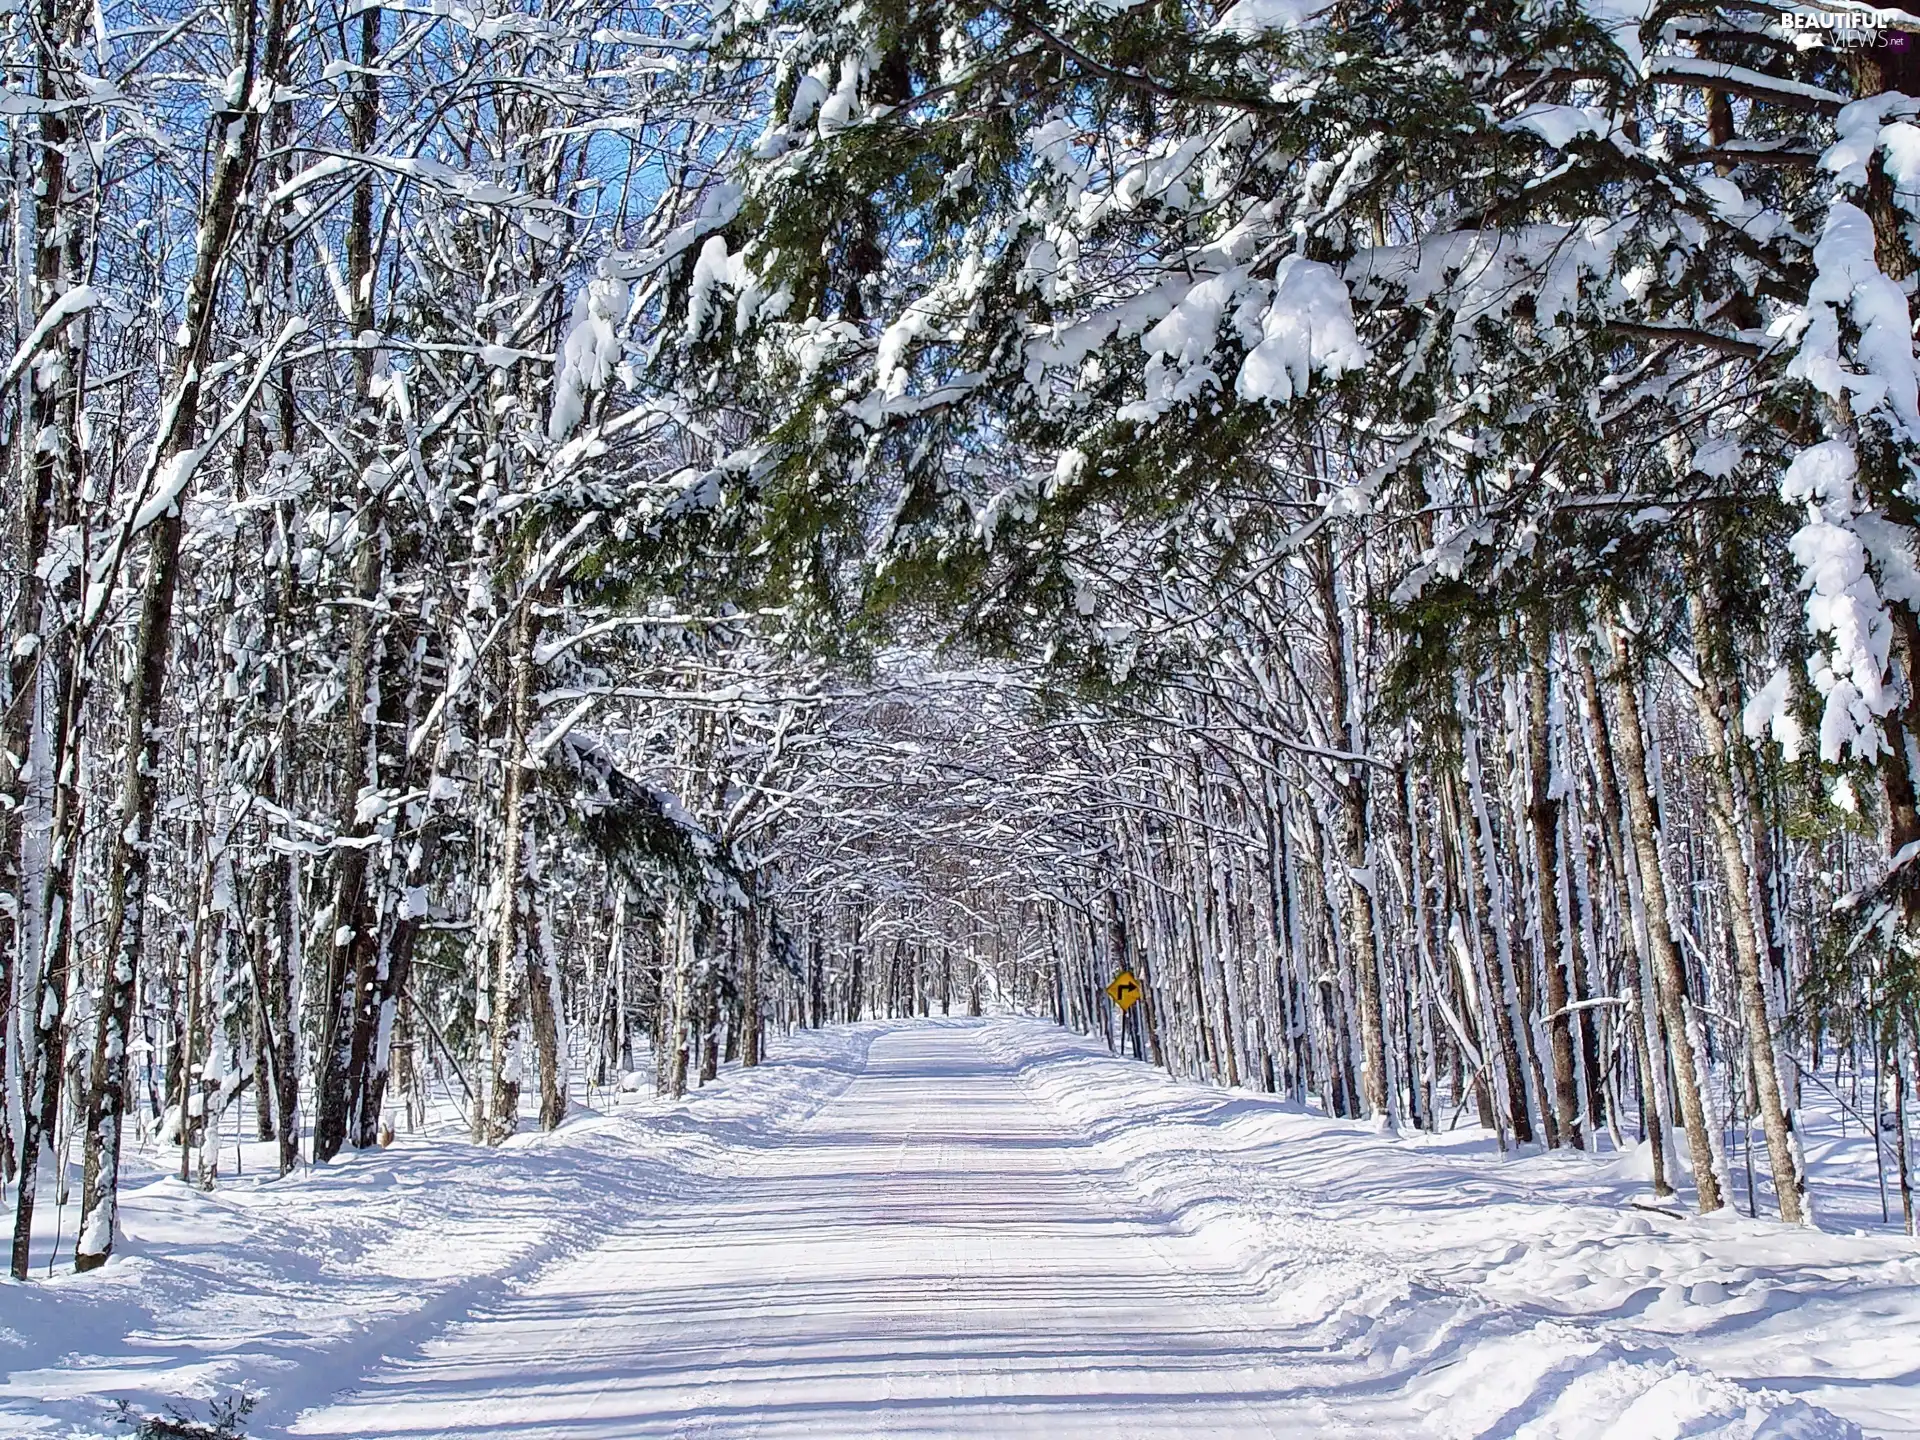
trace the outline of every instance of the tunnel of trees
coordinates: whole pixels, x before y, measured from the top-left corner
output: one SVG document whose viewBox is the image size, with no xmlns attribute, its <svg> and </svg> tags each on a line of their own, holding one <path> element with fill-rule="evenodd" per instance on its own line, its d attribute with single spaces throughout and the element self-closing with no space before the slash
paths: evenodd
<svg viewBox="0 0 1920 1440">
<path fill-rule="evenodd" d="M 1794 1110 L 1816 1085 L 1888 1128 L 1882 1160 L 1905 1214 L 1920 922 L 1920 416 L 1909 309 L 1920 195 L 1920 45 L 1810 43 L 1763 3 L 1657 3 L 1645 12 L 1472 0 L 1423 3 L 752 0 L 732 7 L 549 0 L 508 8 L 297 0 L 26 1 L 4 12 L 6 137 L 5 668 L 0 746 L 0 1155 L 22 1276 L 35 1205 L 78 1203 L 77 1264 L 108 1256 L 126 1148 L 176 1147 L 183 1178 L 218 1184 L 225 1136 L 278 1137 L 282 1171 L 372 1144 L 444 1100 L 491 1144 L 640 1074 L 672 1095 L 762 1057 L 770 1032 L 885 1015 L 1047 1014 L 1179 1075 L 1279 1094 L 1395 1129 L 1483 1125 L 1506 1146 L 1650 1145 L 1657 1190 L 1812 1222 Z M 1126 969 L 1145 993 L 1123 1022 L 1103 987 Z"/>
</svg>

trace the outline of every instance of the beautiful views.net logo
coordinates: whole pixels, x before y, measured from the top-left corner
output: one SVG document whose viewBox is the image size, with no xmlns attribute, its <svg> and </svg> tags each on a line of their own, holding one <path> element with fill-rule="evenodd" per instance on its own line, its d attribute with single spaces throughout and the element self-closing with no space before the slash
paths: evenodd
<svg viewBox="0 0 1920 1440">
<path fill-rule="evenodd" d="M 1842 47 L 1878 46 L 1897 51 L 1906 51 L 1910 42 L 1909 32 L 1893 28 L 1891 14 L 1881 11 L 1806 12 L 1791 11 L 1777 17 L 1780 24 L 1786 31 Z"/>
</svg>

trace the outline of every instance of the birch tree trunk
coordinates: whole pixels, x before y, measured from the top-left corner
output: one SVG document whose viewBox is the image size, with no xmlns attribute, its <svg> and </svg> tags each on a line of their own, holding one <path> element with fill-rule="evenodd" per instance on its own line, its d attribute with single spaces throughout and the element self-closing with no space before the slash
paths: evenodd
<svg viewBox="0 0 1920 1440">
<path fill-rule="evenodd" d="M 1633 887 L 1627 872 L 1623 830 L 1624 813 L 1611 741 L 1597 676 L 1590 656 L 1584 647 L 1576 650 L 1583 700 L 1592 741 L 1606 851 L 1621 904 L 1630 912 L 1633 907 Z M 1644 1127 L 1650 1149 L 1653 1191 L 1660 1198 L 1673 1193 L 1667 1176 L 1666 1135 L 1661 1087 L 1649 1044 L 1649 1020 L 1639 999 L 1646 993 L 1643 971 L 1646 934 L 1644 925 L 1629 923 L 1625 946 L 1627 982 L 1636 1005 L 1629 1024 L 1646 1118 Z"/>
<path fill-rule="evenodd" d="M 536 626 L 532 594 L 517 598 L 511 624 L 506 722 L 501 741 L 502 786 L 500 852 L 496 874 L 497 902 L 488 1075 L 480 1082 L 490 1093 L 484 1142 L 497 1146 L 516 1132 L 522 1080 L 521 1031 L 524 1025 L 528 963 L 522 907 L 526 899 L 525 872 L 527 868 L 525 794 L 527 777 L 526 736 L 531 717 L 533 657 Z"/>
<path fill-rule="evenodd" d="M 660 1092 L 675 1100 L 685 1096 L 689 1069 L 688 1034 L 692 997 L 695 939 L 692 906 L 677 900 L 669 903 L 663 926 L 664 968 L 657 1081 Z"/>
<path fill-rule="evenodd" d="M 1628 828 L 1639 872 L 1655 988 L 1668 1046 L 1674 1054 L 1675 1085 L 1688 1144 L 1700 1212 L 1709 1213 L 1725 1206 L 1700 1085 L 1700 1072 L 1693 1039 L 1692 1005 L 1683 964 L 1670 927 L 1667 887 L 1659 856 L 1656 817 L 1648 775 L 1647 751 L 1633 661 L 1626 632 L 1614 626 L 1610 632 L 1613 648 L 1617 735 L 1627 802 Z"/>
<path fill-rule="evenodd" d="M 1709 581 L 1696 586 L 1688 601 L 1702 683 L 1694 697 L 1707 747 L 1708 811 L 1727 888 L 1727 908 L 1737 982 L 1748 1033 L 1748 1050 L 1782 1220 L 1798 1225 L 1808 1219 L 1805 1180 L 1782 1093 L 1773 1026 L 1762 973 L 1760 933 L 1756 927 L 1760 908 L 1741 838 L 1741 820 L 1728 733 L 1738 702 L 1730 645 L 1716 591 Z"/>
<path fill-rule="evenodd" d="M 1547 1021 L 1556 1140 L 1577 1149 L 1584 1148 L 1576 1074 L 1566 955 L 1561 925 L 1559 883 L 1564 861 L 1560 849 L 1561 805 L 1553 785 L 1551 662 L 1550 637 L 1542 622 L 1529 622 L 1530 648 L 1527 681 L 1530 775 L 1527 815 L 1532 842 L 1536 915 L 1546 993 Z"/>
</svg>

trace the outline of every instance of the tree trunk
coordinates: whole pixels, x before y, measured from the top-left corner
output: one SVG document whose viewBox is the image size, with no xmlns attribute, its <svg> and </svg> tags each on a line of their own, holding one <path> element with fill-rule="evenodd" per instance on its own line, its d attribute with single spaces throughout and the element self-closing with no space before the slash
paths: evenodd
<svg viewBox="0 0 1920 1440">
<path fill-rule="evenodd" d="M 1339 829 L 1337 862 L 1346 871 L 1347 943 L 1355 978 L 1362 1065 L 1361 1089 L 1368 1116 L 1378 1125 L 1391 1126 L 1395 1119 L 1391 1105 L 1377 948 L 1369 779 L 1365 765 L 1352 761 L 1340 764 L 1334 777 Z M 1332 713 L 1340 742 L 1351 754 L 1361 754 L 1366 744 L 1350 675 L 1352 639 L 1338 590 L 1332 544 L 1322 540 L 1314 567 L 1325 635 Z"/>
<path fill-rule="evenodd" d="M 747 917 L 748 933 L 744 950 L 741 989 L 741 1027 L 740 1058 L 743 1068 L 755 1068 L 761 1063 L 762 1024 L 759 982 L 762 965 L 762 953 L 768 942 L 771 930 L 769 918 L 757 906 L 750 909 Z"/>
<path fill-rule="evenodd" d="M 393 891 L 408 898 L 405 907 L 375 949 L 375 962 L 355 1010 L 352 1038 L 348 1051 L 347 1115 L 350 1144 L 363 1149 L 378 1143 L 380 1119 L 392 1066 L 394 1026 L 407 990 L 413 952 L 424 918 L 424 900 L 418 901 L 438 843 L 431 818 L 421 820 L 419 833 L 410 847 L 405 872 L 389 885 Z"/>
<path fill-rule="evenodd" d="M 89 1082 L 81 1221 L 76 1246 L 76 1269 L 83 1272 L 103 1265 L 113 1251 L 120 1149 L 128 1112 L 127 1067 L 141 946 L 160 763 L 159 716 L 167 674 L 172 610 L 177 581 L 181 520 L 177 506 L 154 525 L 134 644 L 135 679 L 127 694 L 127 734 L 118 826 L 113 833 L 109 866 L 114 882 L 110 897 L 104 953 L 106 969 L 98 1008 Z"/>
<path fill-rule="evenodd" d="M 500 753 L 503 771 L 499 862 L 496 873 L 497 909 L 488 1074 L 480 1082 L 490 1091 L 484 1142 L 497 1146 L 516 1132 L 522 1080 L 521 1031 L 525 1016 L 528 961 L 523 952 L 526 936 L 521 910 L 526 900 L 526 732 L 531 719 L 533 654 L 535 639 L 534 596 L 516 598 L 508 667 L 508 705 Z"/>
<path fill-rule="evenodd" d="M 269 1067 L 264 1079 L 256 1081 L 271 1107 L 271 1126 L 278 1143 L 278 1165 L 281 1176 L 290 1173 L 299 1165 L 298 1086 L 293 1030 L 292 975 L 288 959 L 289 939 L 279 918 L 286 879 L 277 865 L 268 869 L 259 886 L 250 952 L 257 1014 L 263 1033 L 262 1048 Z"/>
<path fill-rule="evenodd" d="M 86 363 L 86 321 L 79 317 L 54 334 L 20 380 L 24 401 L 13 439 L 20 456 L 12 561 L 19 577 L 9 624 L 4 712 L 0 714 L 0 893 L 14 900 L 0 907 L 0 1005 L 21 997 L 18 1026 L 21 1136 L 10 1138 L 3 1025 L 0 1036 L 0 1178 L 12 1173 L 16 1153 L 20 1160 L 11 1273 L 25 1280 L 39 1164 L 50 1160 L 65 1059 L 70 913 L 78 811 L 76 776 L 81 658 L 76 654 L 84 533 L 72 563 L 41 573 L 52 537 L 80 521 L 79 385 Z M 72 113 L 54 102 L 36 118 L 29 224 L 21 226 L 32 241 L 30 308 L 45 315 L 84 274 L 80 204 L 68 191 L 95 196 L 84 145 L 72 155 Z M 42 0 L 37 17 L 33 90 L 50 103 L 65 99 L 70 85 L 58 69 L 89 13 L 69 0 Z M 48 847 L 37 875 L 27 822 L 38 788 L 52 782 Z"/>
<path fill-rule="evenodd" d="M 377 739 L 368 712 L 373 703 L 375 656 L 372 611 L 379 587 L 381 539 L 377 534 L 362 537 L 353 564 L 354 602 L 347 607 L 348 642 L 342 737 L 337 757 L 335 877 L 331 914 L 332 934 L 324 938 L 328 960 L 324 992 L 326 1006 L 316 1058 L 316 1105 L 313 1142 L 314 1163 L 329 1162 L 348 1140 L 352 1124 L 349 1095 L 360 1012 L 370 1001 L 379 953 L 378 913 L 374 902 L 371 858 L 374 833 L 359 811 L 362 796 L 378 789 Z"/>
<path fill-rule="evenodd" d="M 1623 911 L 1632 911 L 1632 888 L 1626 868 L 1623 807 L 1607 720 L 1592 659 L 1584 647 L 1575 649 L 1588 725 L 1592 737 L 1603 830 L 1613 882 Z M 1648 1019 L 1638 1001 L 1645 992 L 1642 947 L 1645 943 L 1645 928 L 1630 924 L 1625 963 L 1628 986 L 1637 1003 L 1629 1025 L 1646 1115 L 1644 1129 L 1650 1149 L 1653 1190 L 1658 1198 L 1673 1194 L 1667 1175 L 1666 1136 L 1658 1074 L 1654 1066 L 1648 1038 Z"/>
<path fill-rule="evenodd" d="M 539 1121 L 542 1131 L 555 1131 L 563 1124 L 569 1107 L 561 1009 L 563 1002 L 559 972 L 555 965 L 543 918 L 533 903 L 530 891 L 525 920 L 527 928 L 527 978 L 530 1016 L 538 1065 L 540 1094 Z"/>
<path fill-rule="evenodd" d="M 1465 675 L 1455 675 L 1456 706 L 1461 719 L 1468 801 L 1459 818 L 1469 832 L 1462 837 L 1474 903 L 1480 921 L 1482 957 L 1487 973 L 1491 1026 L 1498 1042 L 1505 1079 L 1509 1122 L 1516 1144 L 1531 1144 L 1535 1137 L 1529 1082 L 1530 1064 L 1524 1016 L 1516 1016 L 1504 888 L 1499 875 L 1495 843 L 1482 774 L 1477 725 L 1471 708 Z"/>
<path fill-rule="evenodd" d="M 720 1053 L 719 1030 L 721 1016 L 719 963 L 717 953 L 705 967 L 698 986 L 699 1000 L 698 1037 L 699 1061 L 698 1071 L 699 1083 L 703 1086 L 717 1078 Z"/>
<path fill-rule="evenodd" d="M 1796 1225 L 1807 1220 L 1806 1185 L 1780 1084 L 1776 1044 L 1762 970 L 1760 936 L 1755 924 L 1760 906 L 1741 841 L 1741 819 L 1728 731 L 1739 703 L 1731 646 L 1715 588 L 1709 582 L 1695 586 L 1689 605 L 1702 685 L 1694 694 L 1708 753 L 1708 811 L 1727 888 L 1727 911 L 1733 942 L 1733 958 L 1748 1035 L 1748 1047 L 1781 1218 Z"/>
<path fill-rule="evenodd" d="M 361 813 L 361 800 L 380 788 L 379 734 L 371 712 L 386 699 L 378 674 L 381 639 L 374 624 L 385 565 L 382 496 L 371 494 L 356 522 L 365 524 L 352 562 L 352 597 L 347 609 L 347 683 L 337 769 L 337 831 L 344 843 L 336 848 L 332 939 L 327 976 L 327 1006 L 317 1058 L 314 1160 L 328 1162 L 345 1143 L 371 1144 L 372 1134 L 354 1102 L 363 1082 L 370 1042 L 366 1014 L 377 1007 L 375 988 L 381 962 L 380 908 L 376 901 L 375 818 Z M 351 313 L 345 318 L 355 337 L 373 329 L 373 178 L 364 167 L 353 190 L 345 249 Z M 372 151 L 377 125 L 381 12 L 370 6 L 360 14 L 360 62 L 347 124 L 353 145 L 360 154 Z M 371 401 L 374 355 L 366 348 L 353 350 L 355 451 L 366 475 L 374 475 Z"/>
<path fill-rule="evenodd" d="M 78 754 L 81 736 L 81 667 L 69 644 L 70 637 L 62 637 L 62 660 L 52 682 L 59 700 L 52 749 L 54 795 L 41 908 L 43 932 L 36 985 L 29 992 L 32 1006 L 23 1077 L 21 1156 L 10 1272 L 20 1281 L 27 1278 L 39 1169 L 43 1159 L 51 1169 L 59 1163 L 54 1143 L 63 1089 L 68 1041 L 68 994 L 73 944 L 73 873 L 80 842 L 81 798 L 78 783 Z"/>
<path fill-rule="evenodd" d="M 663 974 L 658 1083 L 661 1092 L 676 1100 L 686 1094 L 689 1064 L 687 1043 L 692 997 L 695 942 L 693 912 L 687 902 L 675 901 L 669 904 L 663 931 Z"/>
<path fill-rule="evenodd" d="M 1537 925 L 1546 991 L 1547 1021 L 1556 1139 L 1576 1149 L 1584 1148 L 1576 1074 L 1570 991 L 1559 901 L 1560 878 L 1563 866 L 1560 843 L 1561 805 L 1553 784 L 1551 661 L 1550 637 L 1541 621 L 1528 622 L 1531 640 L 1527 674 L 1527 698 L 1531 773 L 1527 813 L 1532 842 Z"/>
<path fill-rule="evenodd" d="M 214 313 L 244 186 L 258 146 L 258 112 L 222 110 L 212 117 L 217 156 L 197 239 L 195 268 L 186 295 L 181 330 L 186 339 L 138 493 L 171 485 L 174 497 L 148 525 L 148 555 L 133 643 L 133 681 L 126 695 L 126 732 L 118 820 L 111 832 L 108 872 L 111 886 L 102 952 L 106 969 L 98 1009 L 89 1079 L 82 1206 L 75 1262 L 80 1272 L 103 1266 L 113 1248 L 119 1160 L 126 1119 L 128 1046 L 143 934 L 161 758 L 160 724 L 168 667 L 187 483 L 177 470 L 190 463 Z M 252 93 L 258 9 L 250 3 L 238 14 L 242 61 L 237 95 Z M 270 0 L 264 28 L 271 60 L 285 26 L 280 0 Z"/>
<path fill-rule="evenodd" d="M 1628 828 L 1639 872 L 1655 989 L 1669 1047 L 1674 1055 L 1678 1096 L 1689 1148 L 1700 1212 L 1709 1213 L 1725 1206 L 1703 1098 L 1694 1035 L 1696 1027 L 1684 967 L 1671 930 L 1666 881 L 1659 859 L 1656 812 L 1652 800 L 1635 667 L 1626 634 L 1617 628 L 1611 631 L 1620 764 L 1627 800 Z"/>
</svg>

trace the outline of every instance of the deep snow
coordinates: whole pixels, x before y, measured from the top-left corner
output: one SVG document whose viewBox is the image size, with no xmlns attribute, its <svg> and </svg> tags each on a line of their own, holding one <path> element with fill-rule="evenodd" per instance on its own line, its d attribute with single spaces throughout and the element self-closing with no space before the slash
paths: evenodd
<svg viewBox="0 0 1920 1440">
<path fill-rule="evenodd" d="M 1636 1156 L 1494 1156 L 1476 1134 L 1391 1139 L 1263 1097 L 1177 1083 L 1039 1021 L 874 1023 L 794 1036 L 757 1072 L 732 1072 L 679 1105 L 640 1099 L 489 1153 L 440 1132 L 279 1182 L 243 1176 L 206 1195 L 156 1177 L 127 1196 L 123 1254 L 99 1275 L 0 1285 L 0 1436 L 110 1436 L 117 1397 L 145 1410 L 248 1388 L 263 1397 L 249 1434 L 375 1437 L 1345 1435 L 1719 1437 L 1920 1436 L 1920 1251 L 1884 1230 L 1818 1234 L 1727 1215 L 1707 1220 L 1634 1208 Z M 1861 1220 L 1862 1191 L 1839 1183 L 1845 1142 L 1816 1136 L 1812 1148 L 1829 1228 Z"/>
</svg>

